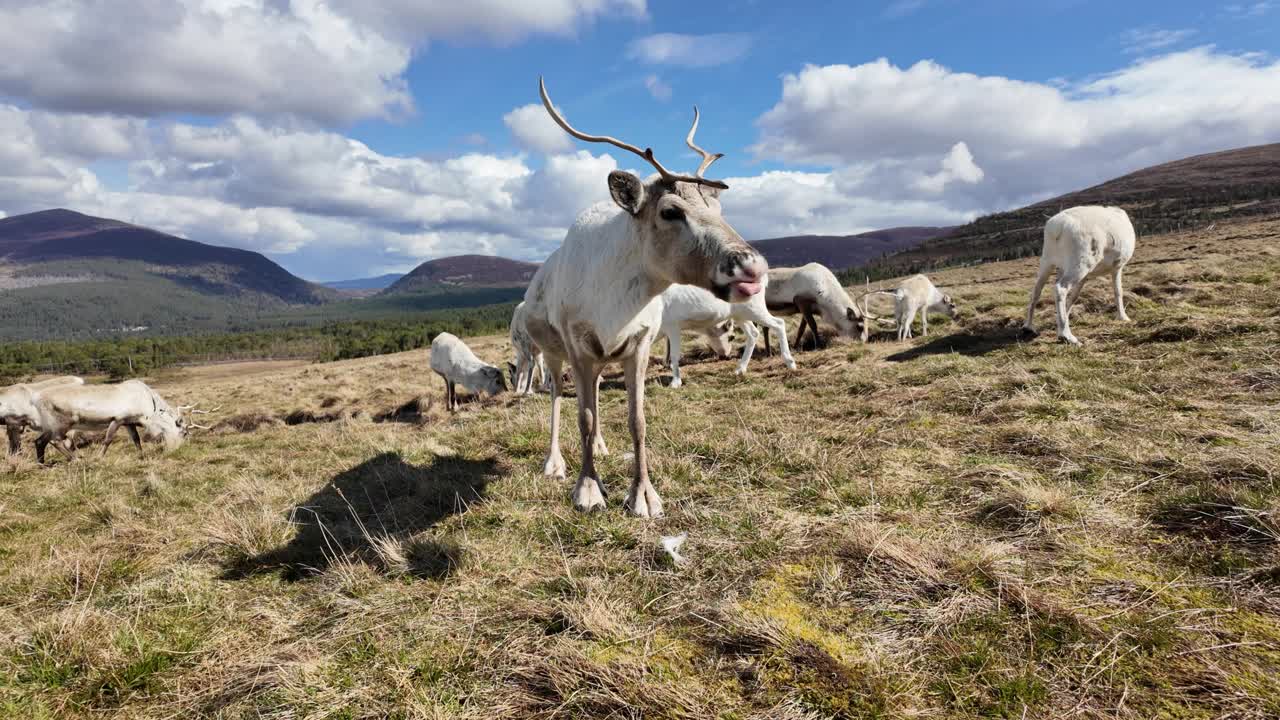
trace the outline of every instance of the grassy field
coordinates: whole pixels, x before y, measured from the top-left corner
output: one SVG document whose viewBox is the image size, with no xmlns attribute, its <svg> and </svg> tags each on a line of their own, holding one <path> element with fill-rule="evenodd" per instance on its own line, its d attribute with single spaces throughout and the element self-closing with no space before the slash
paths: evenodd
<svg viewBox="0 0 1280 720">
<path fill-rule="evenodd" d="M 612 453 L 599 468 L 610 491 L 607 513 L 575 514 L 568 497 L 579 449 L 576 431 L 566 430 L 567 482 L 539 476 L 547 438 L 547 397 L 474 401 L 449 418 L 423 351 L 322 365 L 197 369 L 155 379 L 171 401 L 221 407 L 215 428 L 172 455 L 140 457 L 123 441 L 110 454 L 39 469 L 27 454 L 0 478 L 0 717 L 447 718 L 1275 718 L 1280 706 L 1280 219 L 1140 240 L 1127 285 L 1131 324 L 1114 321 L 1105 280 L 1087 286 L 1072 326 L 1085 348 L 1055 344 L 1050 302 L 1040 306 L 1040 340 L 1016 340 L 1034 259 L 938 273 L 966 314 L 958 323 L 935 317 L 931 336 L 900 344 L 881 334 L 866 346 L 841 340 L 798 356 L 797 372 L 758 354 L 745 380 L 732 375 L 732 362 L 692 357 L 678 392 L 656 367 L 649 389 L 650 453 L 668 515 L 655 523 L 629 519 L 620 508 L 629 478 L 624 394 L 616 373 L 607 377 L 601 410 Z M 657 548 L 660 536 L 689 533 L 679 566 Z M 486 337 L 474 345 L 490 362 L 506 359 L 506 339 Z"/>
</svg>

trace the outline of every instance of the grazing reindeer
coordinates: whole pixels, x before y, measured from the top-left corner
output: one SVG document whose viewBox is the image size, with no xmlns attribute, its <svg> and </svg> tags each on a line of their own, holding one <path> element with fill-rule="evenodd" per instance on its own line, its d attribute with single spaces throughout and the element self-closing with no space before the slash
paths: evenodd
<svg viewBox="0 0 1280 720">
<path fill-rule="evenodd" d="M 1112 276 L 1118 320 L 1128 321 L 1123 299 L 1122 280 L 1123 268 L 1133 255 L 1136 242 L 1136 233 L 1126 212 L 1119 207 L 1081 206 L 1063 210 L 1049 219 L 1044 230 L 1044 241 L 1038 275 L 1030 296 L 1023 332 L 1031 337 L 1038 334 L 1033 325 L 1034 309 L 1049 275 L 1056 269 L 1055 300 L 1059 341 L 1077 345 L 1082 344 L 1070 331 L 1069 314 L 1087 278 L 1101 272 L 1109 272 Z"/>
<path fill-rule="evenodd" d="M 522 302 L 515 307 L 510 325 L 510 337 L 516 358 L 515 362 L 508 362 L 511 384 L 516 395 L 530 395 L 535 392 L 533 380 L 535 373 L 539 377 L 538 388 L 542 390 L 547 389 L 548 384 L 542 352 L 536 345 L 528 333 L 526 325 L 526 304 Z"/>
<path fill-rule="evenodd" d="M 481 361 L 462 340 L 449 332 L 442 332 L 432 340 L 429 361 L 430 368 L 441 376 L 445 384 L 447 410 L 453 413 L 460 404 L 455 386 L 460 382 L 474 393 L 484 392 L 492 396 L 507 391 L 506 381 L 500 369 Z"/>
<path fill-rule="evenodd" d="M 895 321 L 897 328 L 897 339 L 901 341 L 912 338 L 912 326 L 918 312 L 921 316 L 922 336 L 928 336 L 928 316 L 931 311 L 940 312 L 954 320 L 959 318 L 957 307 L 951 296 L 943 293 L 923 274 L 917 274 L 906 279 L 893 290 L 877 290 L 864 293 L 862 297 L 878 294 L 893 296 L 895 307 Z"/>
<path fill-rule="evenodd" d="M 819 337 L 815 315 L 820 315 L 843 335 L 857 338 L 866 343 L 868 330 L 861 309 L 853 302 L 830 269 L 816 262 L 796 268 L 775 268 L 769 271 L 769 282 L 766 294 L 767 309 L 776 315 L 802 314 L 796 338 L 792 344 L 798 351 L 807 327 L 811 332 L 815 349 L 818 347 Z M 772 354 L 769 337 L 769 327 L 764 327 L 765 354 Z"/>
<path fill-rule="evenodd" d="M 633 481 L 623 507 L 634 516 L 653 518 L 662 515 L 662 502 L 649 477 L 645 440 L 644 389 L 650 347 L 661 326 L 662 303 L 656 299 L 673 283 L 696 285 L 729 302 L 742 302 L 760 292 L 768 264 L 722 217 L 718 192 L 728 188 L 723 182 L 703 178 L 703 173 L 719 157 L 702 150 L 692 142 L 698 123 L 698 111 L 685 142 L 704 159 L 693 176 L 669 172 L 652 153 L 608 136 L 592 136 L 576 130 L 555 109 L 540 78 L 540 97 L 551 118 L 570 135 L 585 142 L 605 143 L 638 155 L 658 171 L 646 181 L 623 170 L 608 174 L 608 185 L 615 207 L 602 203 L 585 210 L 570 228 L 563 243 L 536 272 L 525 295 L 528 332 L 543 352 L 553 381 L 549 454 L 544 465 L 545 476 L 564 478 L 566 469 L 560 446 L 561 367 L 569 363 L 577 391 L 579 429 L 583 439 L 581 472 L 572 492 L 575 507 L 585 512 L 605 508 L 605 490 L 594 465 L 599 436 L 598 379 L 607 363 L 622 362 L 628 397 L 629 424 L 634 446 Z"/>
</svg>

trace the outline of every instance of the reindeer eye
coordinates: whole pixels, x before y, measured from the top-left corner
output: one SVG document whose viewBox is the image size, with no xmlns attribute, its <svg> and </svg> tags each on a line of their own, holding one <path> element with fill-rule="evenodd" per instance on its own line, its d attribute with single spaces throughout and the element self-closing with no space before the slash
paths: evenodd
<svg viewBox="0 0 1280 720">
<path fill-rule="evenodd" d="M 662 209 L 659 214 L 662 219 L 673 222 L 682 220 L 685 216 L 684 212 L 681 208 L 674 206 L 669 206 L 669 207 Z"/>
</svg>

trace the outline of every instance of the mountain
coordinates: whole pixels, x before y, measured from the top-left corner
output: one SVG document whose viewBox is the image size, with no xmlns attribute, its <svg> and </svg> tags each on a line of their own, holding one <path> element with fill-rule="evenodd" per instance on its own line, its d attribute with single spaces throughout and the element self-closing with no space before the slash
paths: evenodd
<svg viewBox="0 0 1280 720">
<path fill-rule="evenodd" d="M 754 241 L 750 243 L 763 254 L 771 266 L 790 267 L 816 261 L 834 270 L 866 263 L 882 256 L 916 246 L 926 241 L 943 235 L 954 229 L 950 227 L 899 227 L 845 236 L 824 236 L 814 235 L 794 236 Z"/>
<path fill-rule="evenodd" d="M 943 266 L 1000 260 L 1037 255 L 1041 249 L 1044 223 L 1061 209 L 1081 205 L 1119 205 L 1129 213 L 1139 237 L 1140 248 L 1143 235 L 1202 227 L 1231 218 L 1280 214 L 1280 142 L 1200 155 L 1143 169 L 1100 184 L 1014 210 L 985 216 L 943 235 L 879 261 L 872 262 L 849 274 L 847 279 L 858 280 L 864 272 L 876 277 L 891 277 Z"/>
<path fill-rule="evenodd" d="M 295 306 L 315 305 L 337 299 L 337 292 L 298 278 L 257 252 L 200 243 L 116 220 L 89 216 L 62 208 L 0 219 L 0 337 L 21 338 L 90 336 L 115 331 L 184 332 L 239 329 L 263 313 L 277 313 Z"/>
<path fill-rule="evenodd" d="M 335 290 L 375 291 L 385 289 L 401 278 L 404 274 L 392 273 L 369 278 L 325 282 L 320 284 Z"/>
<path fill-rule="evenodd" d="M 429 293 L 448 293 L 485 288 L 525 288 L 538 268 L 538 264 L 513 260 L 494 256 L 474 255 L 462 255 L 431 260 L 423 263 L 388 287 L 379 295 L 384 296 Z"/>
</svg>

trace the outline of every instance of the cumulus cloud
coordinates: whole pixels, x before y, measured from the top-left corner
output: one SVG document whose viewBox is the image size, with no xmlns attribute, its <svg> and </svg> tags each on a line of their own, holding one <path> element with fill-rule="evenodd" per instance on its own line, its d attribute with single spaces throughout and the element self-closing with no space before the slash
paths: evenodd
<svg viewBox="0 0 1280 720">
<path fill-rule="evenodd" d="M 1137 61 L 1121 70 L 1065 87 L 957 72 L 927 60 L 902 69 L 883 59 L 861 65 L 808 66 L 798 73 L 784 76 L 781 100 L 757 121 L 760 134 L 753 150 L 757 157 L 843 169 L 856 168 L 864 175 L 894 176 L 906 169 L 919 173 L 960 142 L 981 161 L 982 183 L 947 183 L 945 193 L 952 204 L 985 211 L 1005 208 L 1087 186 L 1143 167 L 1203 152 L 1274 141 L 1280 134 L 1280 62 L 1256 55 L 1235 55 L 1200 48 Z M 907 182 L 902 197 L 929 189 Z"/>
<path fill-rule="evenodd" d="M 660 77 L 651 73 L 645 79 L 645 87 L 653 98 L 662 102 L 670 101 L 673 92 L 671 86 L 662 81 Z"/>
<path fill-rule="evenodd" d="M 80 112 L 154 116 L 170 113 L 291 115 L 326 124 L 342 124 L 365 118 L 398 118 L 414 111 L 414 103 L 403 75 L 416 48 L 442 36 L 510 42 L 531 34 L 570 34 L 582 23 L 610 12 L 642 17 L 645 0 L 478 0 L 462 3 L 440 0 L 136 0 L 127 3 L 90 0 L 0 2 L 0 93 L 44 108 Z"/>
<path fill-rule="evenodd" d="M 660 33 L 637 38 L 628 47 L 628 57 L 649 64 L 658 64 L 700 68 L 731 63 L 745 56 L 751 47 L 751 36 L 744 33 L 722 33 L 699 35 Z"/>
<path fill-rule="evenodd" d="M 502 117 L 504 123 L 521 146 L 529 150 L 544 153 L 554 153 L 567 151 L 573 146 L 570 137 L 554 122 L 541 104 L 529 104 L 514 109 Z"/>
<path fill-rule="evenodd" d="M 1196 34 L 1197 30 L 1189 28 L 1183 29 L 1136 28 L 1126 32 L 1123 37 L 1126 53 L 1146 53 L 1157 50 L 1162 50 L 1183 42 Z"/>
<path fill-rule="evenodd" d="M 941 193 L 949 183 L 958 182 L 973 184 L 980 182 L 984 176 L 984 172 L 975 162 L 973 156 L 965 142 L 957 142 L 941 161 L 941 168 L 938 172 L 922 176 L 915 183 L 916 187 L 930 193 Z"/>
<path fill-rule="evenodd" d="M 369 116 L 391 117 L 410 111 L 413 103 L 401 76 L 410 59 L 410 48 L 390 41 L 340 15 L 321 0 L 298 0 L 284 5 L 270 0 L 145 0 L 127 3 L 56 0 L 48 3 L 6 3 L 0 6 L 0 92 L 47 108 L 86 112 L 110 112 L 142 116 L 178 112 L 216 115 L 236 111 L 295 114 L 327 122 L 344 122 Z"/>
</svg>

